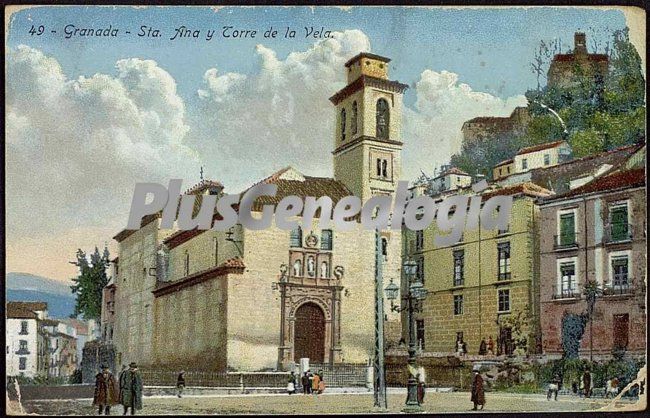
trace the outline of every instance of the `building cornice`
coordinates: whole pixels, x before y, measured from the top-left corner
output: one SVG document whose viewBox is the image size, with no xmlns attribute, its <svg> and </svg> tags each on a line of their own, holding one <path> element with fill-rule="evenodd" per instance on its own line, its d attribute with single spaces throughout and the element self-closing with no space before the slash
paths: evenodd
<svg viewBox="0 0 650 418">
<path fill-rule="evenodd" d="M 341 101 L 365 87 L 373 87 L 397 93 L 403 93 L 408 87 L 408 85 L 395 81 L 363 75 L 333 95 L 329 99 L 334 105 L 338 105 Z"/>
<path fill-rule="evenodd" d="M 379 145 L 387 145 L 402 146 L 404 142 L 385 139 L 379 139 L 374 137 L 362 135 L 358 137 L 353 140 L 341 145 L 331 152 L 335 155 L 339 153 L 352 148 L 361 143 L 366 141 L 370 141 Z"/>
<path fill-rule="evenodd" d="M 159 287 L 152 291 L 154 297 L 159 297 L 170 294 L 212 279 L 234 273 L 237 274 L 242 274 L 245 268 L 242 260 L 237 258 L 228 260 L 219 266 L 194 273 L 180 280 L 160 285 Z"/>
</svg>

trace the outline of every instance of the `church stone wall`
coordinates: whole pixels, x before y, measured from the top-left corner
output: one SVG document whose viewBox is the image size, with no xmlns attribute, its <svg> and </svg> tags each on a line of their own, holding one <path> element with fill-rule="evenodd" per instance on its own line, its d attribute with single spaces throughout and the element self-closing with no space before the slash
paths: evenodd
<svg viewBox="0 0 650 418">
<path fill-rule="evenodd" d="M 155 367 L 170 370 L 188 370 L 225 371 L 227 354 L 226 331 L 227 295 L 228 281 L 234 276 L 224 276 L 214 278 L 169 294 L 156 297 L 154 301 L 155 332 L 153 340 L 153 362 Z"/>
</svg>

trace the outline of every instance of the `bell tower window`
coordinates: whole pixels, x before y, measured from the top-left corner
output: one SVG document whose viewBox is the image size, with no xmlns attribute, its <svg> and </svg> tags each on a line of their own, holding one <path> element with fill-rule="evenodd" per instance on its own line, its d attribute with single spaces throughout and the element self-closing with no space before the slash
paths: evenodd
<svg viewBox="0 0 650 418">
<path fill-rule="evenodd" d="M 346 113 L 345 109 L 342 109 L 341 112 L 341 116 L 340 120 L 341 126 L 341 140 L 344 141 L 346 140 Z"/>
<path fill-rule="evenodd" d="M 380 139 L 388 139 L 389 133 L 390 112 L 388 103 L 384 98 L 377 100 L 376 109 L 376 137 Z"/>
<path fill-rule="evenodd" d="M 358 106 L 356 101 L 354 101 L 352 106 L 352 110 L 351 129 L 352 135 L 356 135 L 358 131 L 358 124 L 357 126 L 358 120 Z"/>
</svg>

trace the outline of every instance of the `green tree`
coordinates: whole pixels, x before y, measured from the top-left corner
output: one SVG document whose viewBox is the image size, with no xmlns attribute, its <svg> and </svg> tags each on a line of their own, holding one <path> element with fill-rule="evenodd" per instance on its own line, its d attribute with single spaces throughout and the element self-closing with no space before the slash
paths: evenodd
<svg viewBox="0 0 650 418">
<path fill-rule="evenodd" d="M 76 261 L 69 262 L 79 267 L 79 274 L 76 278 L 72 279 L 75 284 L 71 286 L 72 293 L 76 295 L 76 302 L 74 312 L 74 316 L 82 315 L 85 320 L 94 319 L 99 321 L 101 314 L 102 292 L 108 282 L 108 278 L 106 272 L 109 262 L 109 252 L 105 247 L 102 255 L 96 246 L 94 251 L 90 256 L 90 262 L 86 254 L 79 248 L 76 254 Z"/>
</svg>

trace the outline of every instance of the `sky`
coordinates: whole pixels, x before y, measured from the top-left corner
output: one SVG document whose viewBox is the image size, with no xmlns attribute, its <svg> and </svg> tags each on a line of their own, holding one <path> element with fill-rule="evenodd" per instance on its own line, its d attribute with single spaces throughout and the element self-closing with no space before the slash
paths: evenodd
<svg viewBox="0 0 650 418">
<path fill-rule="evenodd" d="M 430 174 L 460 148 L 462 122 L 477 116 L 506 116 L 517 106 L 525 105 L 524 92 L 537 84 L 529 65 L 540 40 L 562 39 L 563 52 L 573 47 L 573 32 L 587 31 L 589 49 L 594 51 L 592 40 L 603 42 L 611 31 L 627 26 L 623 11 L 580 8 L 488 8 L 354 7 L 345 9 L 330 7 L 56 7 L 28 8 L 12 14 L 6 34 L 6 120 L 7 272 L 22 271 L 66 281 L 77 273 L 71 261 L 78 247 L 88 251 L 107 243 L 114 256 L 118 247 L 112 237 L 125 227 L 134 186 L 138 182 L 167 183 L 170 178 L 182 178 L 187 189 L 198 181 L 201 166 L 207 178 L 222 181 L 226 193 L 234 193 L 288 164 L 308 175 L 331 176 L 335 113 L 328 98 L 345 85 L 344 63 L 362 50 L 390 57 L 389 77 L 409 85 L 403 101 L 403 180 L 413 180 L 422 171 Z M 118 30 L 118 37 L 66 37 L 66 27 Z M 223 38 L 223 26 L 258 31 L 255 38 Z M 200 31 L 200 38 L 171 39 L 179 26 Z M 159 30 L 160 37 L 137 37 L 142 25 Z M 305 27 L 330 32 L 330 38 L 307 37 Z M 278 30 L 277 38 L 264 38 L 263 33 L 270 28 Z M 287 26 L 296 31 L 296 38 L 284 38 Z M 206 41 L 207 29 L 215 31 L 212 40 Z"/>
</svg>

